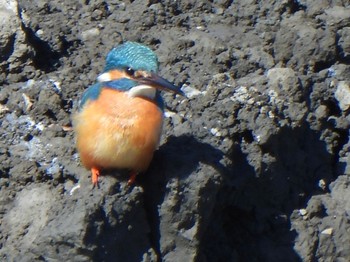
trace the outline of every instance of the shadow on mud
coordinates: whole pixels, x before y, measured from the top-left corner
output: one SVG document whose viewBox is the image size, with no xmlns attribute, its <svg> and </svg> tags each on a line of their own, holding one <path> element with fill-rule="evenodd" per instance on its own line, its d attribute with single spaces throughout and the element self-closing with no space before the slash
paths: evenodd
<svg viewBox="0 0 350 262">
<path fill-rule="evenodd" d="M 268 157 L 269 161 L 263 165 L 259 175 L 249 163 L 247 155 L 242 152 L 239 144 L 235 144 L 229 157 L 232 161 L 232 165 L 224 166 L 220 161 L 223 157 L 223 153 L 210 145 L 202 143 L 190 136 L 170 138 L 157 152 L 149 172 L 138 179 L 145 189 L 145 202 L 152 230 L 151 239 L 155 249 L 160 253 L 159 242 L 160 238 L 158 208 L 164 198 L 166 182 L 173 177 L 184 178 L 196 169 L 200 162 L 210 165 L 216 169 L 223 177 L 221 188 L 216 196 L 216 204 L 207 227 L 202 229 L 199 259 L 209 261 L 301 261 L 294 249 L 296 234 L 291 228 L 291 215 L 293 211 L 304 207 L 312 195 L 324 193 L 317 183 L 322 179 L 328 183 L 336 178 L 335 161 L 327 150 L 326 145 L 317 134 L 306 124 L 300 127 L 293 129 L 289 127 L 283 128 L 278 135 L 272 136 L 265 144 L 260 147 L 263 156 Z"/>
</svg>

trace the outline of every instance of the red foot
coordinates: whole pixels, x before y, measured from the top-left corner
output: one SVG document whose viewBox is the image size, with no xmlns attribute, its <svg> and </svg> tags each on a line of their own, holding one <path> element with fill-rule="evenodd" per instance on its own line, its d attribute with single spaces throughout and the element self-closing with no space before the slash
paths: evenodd
<svg viewBox="0 0 350 262">
<path fill-rule="evenodd" d="M 93 167 L 92 169 L 91 167 L 92 179 L 92 183 L 94 187 L 98 185 L 98 177 L 100 174 L 99 170 L 98 169 Z"/>
<path fill-rule="evenodd" d="M 132 171 L 130 175 L 130 177 L 127 183 L 128 186 L 130 186 L 135 182 L 136 176 L 139 174 L 137 172 L 133 171 Z"/>
</svg>

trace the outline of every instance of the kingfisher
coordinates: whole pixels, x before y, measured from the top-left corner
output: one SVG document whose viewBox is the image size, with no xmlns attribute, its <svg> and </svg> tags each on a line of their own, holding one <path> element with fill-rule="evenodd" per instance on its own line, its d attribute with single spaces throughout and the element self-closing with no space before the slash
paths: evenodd
<svg viewBox="0 0 350 262">
<path fill-rule="evenodd" d="M 134 42 L 126 42 L 110 50 L 106 58 L 106 63 L 103 73 L 97 77 L 97 83 L 89 87 L 83 94 L 80 101 L 79 109 L 73 117 L 73 125 L 76 135 L 76 143 L 82 164 L 91 171 L 93 187 L 97 185 L 101 170 L 108 169 L 126 169 L 131 171 L 128 185 L 132 184 L 139 173 L 146 171 L 159 144 L 162 131 L 164 104 L 159 90 L 168 91 L 185 96 L 179 87 L 159 76 L 158 71 L 159 63 L 156 54 L 147 46 Z"/>
</svg>

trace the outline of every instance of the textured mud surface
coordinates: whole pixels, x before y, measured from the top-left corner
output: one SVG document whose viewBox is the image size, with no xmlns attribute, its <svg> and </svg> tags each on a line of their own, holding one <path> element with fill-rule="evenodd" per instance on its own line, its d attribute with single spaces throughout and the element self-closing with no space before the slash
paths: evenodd
<svg viewBox="0 0 350 262">
<path fill-rule="evenodd" d="M 349 157 L 350 95 L 350 7 L 346 0 L 254 1 L 125 1 L 1 1 L 0 6 L 0 125 L 0 261 L 350 261 L 350 255 L 350 161 Z M 89 172 L 81 166 L 74 144 L 74 134 L 71 130 L 71 115 L 83 90 L 93 83 L 103 67 L 105 56 L 110 49 L 125 40 L 138 41 L 150 46 L 159 56 L 162 76 L 183 87 L 188 99 L 165 94 L 166 117 L 162 142 L 147 173 L 138 178 L 135 187 L 126 187 L 126 177 L 114 171 L 102 177 L 99 189 L 91 189 Z"/>
</svg>

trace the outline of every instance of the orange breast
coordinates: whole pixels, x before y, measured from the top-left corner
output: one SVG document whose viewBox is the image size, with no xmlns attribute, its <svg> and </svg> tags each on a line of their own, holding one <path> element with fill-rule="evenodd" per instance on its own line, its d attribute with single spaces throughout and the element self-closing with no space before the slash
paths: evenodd
<svg viewBox="0 0 350 262">
<path fill-rule="evenodd" d="M 149 100 L 137 97 L 129 97 L 127 93 L 105 88 L 102 90 L 98 99 L 94 101 L 89 101 L 80 112 L 76 113 L 73 120 L 77 138 L 77 148 L 80 154 L 81 160 L 86 168 L 124 168 L 136 171 L 143 171 L 147 169 L 153 156 L 153 153 L 159 143 L 162 128 L 163 114 L 156 104 Z"/>
</svg>

